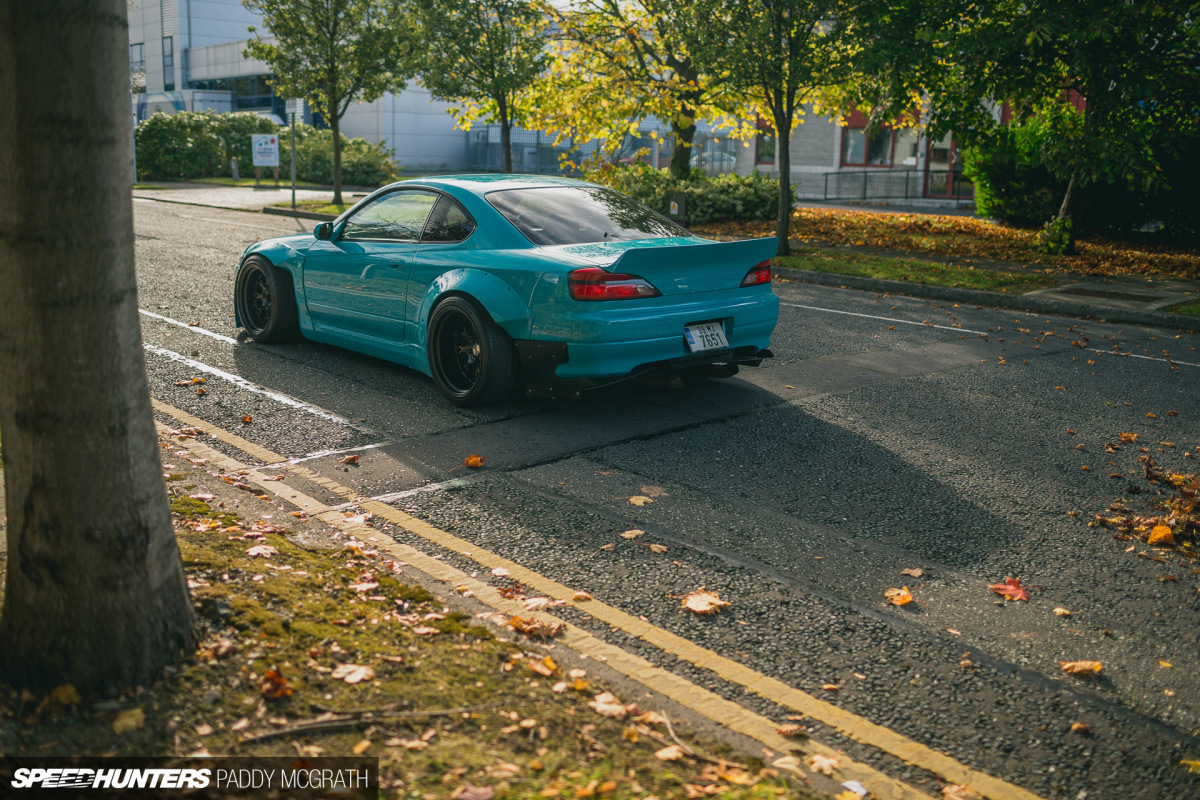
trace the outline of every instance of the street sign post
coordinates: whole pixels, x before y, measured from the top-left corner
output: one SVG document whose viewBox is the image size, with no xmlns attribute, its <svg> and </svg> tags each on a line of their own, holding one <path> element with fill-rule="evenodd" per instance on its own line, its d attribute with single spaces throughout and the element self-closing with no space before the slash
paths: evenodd
<svg viewBox="0 0 1200 800">
<path fill-rule="evenodd" d="M 291 165 L 291 200 L 292 210 L 296 209 L 296 164 L 295 141 L 295 130 L 298 119 L 303 118 L 305 102 L 303 98 L 287 98 L 286 103 L 286 112 L 289 117 Z"/>
</svg>

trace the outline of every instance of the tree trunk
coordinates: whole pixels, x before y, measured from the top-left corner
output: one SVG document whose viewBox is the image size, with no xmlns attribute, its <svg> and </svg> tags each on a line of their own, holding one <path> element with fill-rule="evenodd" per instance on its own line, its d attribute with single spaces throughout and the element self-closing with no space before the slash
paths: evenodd
<svg viewBox="0 0 1200 800">
<path fill-rule="evenodd" d="M 127 14 L 124 0 L 47 0 L 35 3 L 5 3 L 0 11 L 0 211 L 0 421 L 7 506 L 7 581 L 0 621 L 0 669 L 15 686 L 72 684 L 82 692 L 146 684 L 195 647 L 194 621 L 166 498 L 141 345 L 133 254 Z M 55 30 L 56 56 L 46 59 L 43 44 L 30 31 Z"/>
<path fill-rule="evenodd" d="M 1081 193 L 1076 176 L 1072 175 L 1070 179 L 1058 212 L 1056 216 L 1056 222 L 1067 224 L 1063 230 L 1064 240 L 1062 254 L 1071 255 L 1075 253 L 1076 235 L 1080 220 L 1079 210 Z"/>
<path fill-rule="evenodd" d="M 677 179 L 686 180 L 691 172 L 691 157 L 693 144 L 696 131 L 696 126 L 694 122 L 686 126 L 682 126 L 672 121 L 671 127 L 674 139 L 674 148 L 669 166 L 670 174 Z"/>
<path fill-rule="evenodd" d="M 776 119 L 776 164 L 778 169 L 779 191 L 779 205 L 777 216 L 775 234 L 777 238 L 777 256 L 790 255 L 790 218 L 793 202 L 792 189 L 790 183 L 790 150 L 791 122 L 790 117 L 783 121 Z"/>
<path fill-rule="evenodd" d="M 342 189 L 340 122 L 340 117 L 336 116 L 336 103 L 330 103 L 330 107 L 335 111 L 331 114 L 330 125 L 333 138 L 333 204 L 338 205 L 343 204 Z"/>
</svg>

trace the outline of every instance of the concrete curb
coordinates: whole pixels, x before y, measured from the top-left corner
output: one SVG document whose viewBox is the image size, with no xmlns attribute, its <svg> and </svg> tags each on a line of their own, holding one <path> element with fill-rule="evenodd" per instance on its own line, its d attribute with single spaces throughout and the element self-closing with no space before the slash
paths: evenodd
<svg viewBox="0 0 1200 800">
<path fill-rule="evenodd" d="M 840 287 L 986 306 L 1007 308 L 1030 313 L 1049 314 L 1097 320 L 1101 322 L 1132 324 L 1167 328 L 1200 333 L 1200 318 L 1173 313 L 1114 308 L 1027 295 L 935 286 L 781 267 L 775 267 L 777 274 L 789 279 L 828 286 Z"/>
<path fill-rule="evenodd" d="M 227 206 L 217 205 L 210 203 L 191 202 L 187 201 L 172 199 L 150 197 L 134 194 L 132 199 L 154 202 L 184 205 L 196 207 L 202 207 L 233 211 L 254 213 L 254 209 L 250 208 Z"/>
<path fill-rule="evenodd" d="M 335 215 L 321 213 L 296 210 L 271 206 L 262 207 L 262 213 L 266 214 L 284 216 L 306 219 L 325 221 L 331 221 L 337 218 Z"/>
</svg>

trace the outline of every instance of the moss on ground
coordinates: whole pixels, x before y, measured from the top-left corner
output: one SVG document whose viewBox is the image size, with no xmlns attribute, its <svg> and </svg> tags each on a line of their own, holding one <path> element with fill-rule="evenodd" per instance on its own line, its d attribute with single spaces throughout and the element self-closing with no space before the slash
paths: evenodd
<svg viewBox="0 0 1200 800">
<path fill-rule="evenodd" d="M 200 753 L 239 755 L 362 755 L 380 758 L 384 797 L 423 800 L 451 797 L 467 784 L 494 788 L 497 799 L 568 798 L 625 798 L 710 796 L 748 800 L 809 795 L 788 785 L 780 774 L 742 756 L 744 769 L 694 758 L 663 762 L 654 752 L 671 743 L 662 724 L 601 716 L 586 705 L 605 688 L 588 675 L 570 677 L 542 647 L 514 633 L 496 634 L 404 579 L 407 568 L 345 539 L 310 550 L 295 543 L 310 540 L 317 523 L 304 520 L 305 537 L 273 524 L 282 511 L 256 499 L 261 517 L 253 525 L 221 509 L 221 492 L 242 500 L 245 519 L 252 517 L 243 494 L 201 471 L 188 477 L 219 496 L 172 497 L 179 544 L 201 629 L 201 647 L 157 684 L 112 697 L 70 702 L 0 686 L 0 748 L 8 755 L 184 755 Z M 122 711 L 143 710 L 146 724 L 136 730 L 115 734 L 111 725 Z M 291 728 L 332 715 L 342 722 L 324 731 L 301 733 Z M 700 752 L 716 752 L 736 763 L 740 757 L 679 734 Z"/>
</svg>

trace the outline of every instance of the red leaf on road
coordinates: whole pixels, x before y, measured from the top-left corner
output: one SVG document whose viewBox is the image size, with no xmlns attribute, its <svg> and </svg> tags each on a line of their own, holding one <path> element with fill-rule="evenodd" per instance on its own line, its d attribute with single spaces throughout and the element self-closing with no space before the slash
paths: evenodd
<svg viewBox="0 0 1200 800">
<path fill-rule="evenodd" d="M 1028 591 L 1020 586 L 1020 578 L 1006 577 L 1005 582 L 988 586 L 991 590 L 1001 595 L 1008 600 L 1015 600 L 1028 601 L 1029 597 Z"/>
</svg>

